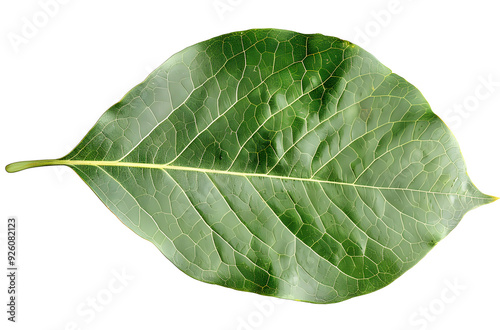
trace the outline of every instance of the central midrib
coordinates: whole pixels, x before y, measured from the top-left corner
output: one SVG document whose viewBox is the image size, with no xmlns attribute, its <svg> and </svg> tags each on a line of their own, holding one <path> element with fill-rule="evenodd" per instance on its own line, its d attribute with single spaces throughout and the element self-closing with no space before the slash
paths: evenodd
<svg viewBox="0 0 500 330">
<path fill-rule="evenodd" d="M 271 179 L 288 180 L 326 184 L 332 184 L 356 187 L 383 190 L 392 190 L 411 191 L 420 193 L 424 193 L 444 195 L 450 195 L 462 197 L 467 197 L 477 199 L 487 199 L 484 198 L 454 193 L 438 192 L 427 191 L 407 188 L 387 187 L 380 187 L 350 183 L 322 180 L 310 178 L 303 178 L 274 175 L 255 173 L 247 173 L 208 169 L 171 165 L 161 164 L 139 163 L 115 161 L 97 161 L 75 160 L 68 160 L 60 159 L 58 160 L 48 160 L 44 161 L 44 165 L 93 166 L 105 167 L 106 166 L 142 168 L 147 168 L 165 170 L 185 171 L 216 174 L 223 175 L 228 175 L 244 177 L 258 177 Z"/>
</svg>

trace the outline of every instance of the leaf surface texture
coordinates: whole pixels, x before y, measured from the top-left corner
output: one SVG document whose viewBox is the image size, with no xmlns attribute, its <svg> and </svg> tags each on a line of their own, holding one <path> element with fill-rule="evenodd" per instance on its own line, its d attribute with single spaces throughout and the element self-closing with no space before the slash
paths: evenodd
<svg viewBox="0 0 500 330">
<path fill-rule="evenodd" d="M 288 31 L 268 29 L 231 33 L 191 46 L 170 58 L 104 114 L 76 148 L 56 163 L 70 165 L 120 220 L 140 236 L 150 241 L 183 272 L 201 281 L 266 295 L 318 303 L 336 302 L 383 288 L 418 262 L 431 248 L 454 228 L 466 212 L 495 199 L 480 192 L 470 181 L 457 142 L 417 89 L 358 46 L 343 40 L 321 35 L 306 35 Z"/>
</svg>

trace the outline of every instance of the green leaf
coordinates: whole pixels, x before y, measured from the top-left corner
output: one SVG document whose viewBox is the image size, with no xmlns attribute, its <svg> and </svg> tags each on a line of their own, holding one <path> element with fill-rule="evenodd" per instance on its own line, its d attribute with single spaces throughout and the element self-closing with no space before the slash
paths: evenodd
<svg viewBox="0 0 500 330">
<path fill-rule="evenodd" d="M 6 168 L 10 172 L 43 165 L 66 165 L 72 167 L 118 218 L 140 236 L 150 241 L 183 272 L 196 279 L 240 290 L 278 297 L 318 303 L 337 302 L 382 288 L 407 271 L 455 227 L 467 211 L 497 199 L 480 192 L 470 181 L 456 140 L 416 88 L 359 47 L 347 41 L 317 34 L 307 35 L 282 30 L 266 29 L 232 33 L 201 42 L 174 55 L 106 112 L 75 149 L 62 159 L 13 163 Z"/>
</svg>

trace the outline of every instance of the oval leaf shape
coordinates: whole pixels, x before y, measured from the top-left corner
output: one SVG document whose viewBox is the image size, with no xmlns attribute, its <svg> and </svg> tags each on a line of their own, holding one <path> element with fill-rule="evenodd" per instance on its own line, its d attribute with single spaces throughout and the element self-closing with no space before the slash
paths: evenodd
<svg viewBox="0 0 500 330">
<path fill-rule="evenodd" d="M 458 144 L 447 127 L 433 112 L 419 91 L 364 50 L 347 41 L 318 34 L 310 35 L 275 29 L 259 29 L 227 34 L 193 45 L 171 57 L 104 114 L 76 148 L 61 159 L 14 163 L 6 168 L 12 172 L 30 167 L 48 165 L 67 165 L 73 168 L 117 217 L 140 236 L 152 242 L 181 270 L 195 279 L 240 290 L 289 299 L 318 303 L 331 303 L 368 293 L 386 286 L 414 265 L 457 225 L 467 211 L 496 199 L 479 191 L 470 181 Z"/>
</svg>

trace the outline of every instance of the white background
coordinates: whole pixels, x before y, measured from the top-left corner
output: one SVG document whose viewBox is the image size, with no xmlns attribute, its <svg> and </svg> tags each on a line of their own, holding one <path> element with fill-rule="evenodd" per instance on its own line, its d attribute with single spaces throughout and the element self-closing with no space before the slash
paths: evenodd
<svg viewBox="0 0 500 330">
<path fill-rule="evenodd" d="M 491 0 L 460 1 L 402 0 L 324 1 L 244 0 L 168 1 L 151 0 L 133 1 L 60 0 L 58 7 L 47 20 L 39 1 L 2 1 L 0 7 L 0 93 L 1 98 L 0 165 L 20 160 L 61 157 L 73 148 L 106 110 L 171 55 L 192 44 L 224 33 L 252 28 L 277 28 L 335 36 L 356 42 L 372 53 L 383 63 L 418 87 L 426 97 L 436 113 L 444 118 L 459 140 L 472 179 L 483 192 L 500 196 L 500 184 L 498 145 L 500 138 L 500 84 L 499 3 Z M 198 282 L 185 275 L 174 266 L 150 243 L 140 238 L 122 224 L 72 171 L 60 167 L 45 167 L 12 174 L 0 170 L 0 266 L 6 268 L 6 218 L 13 214 L 19 218 L 19 304 L 18 324 L 6 322 L 7 277 L 0 276 L 0 325 L 2 329 L 196 329 L 472 329 L 499 329 L 498 242 L 500 230 L 500 202 L 482 207 L 467 214 L 459 226 L 417 265 L 392 284 L 377 292 L 337 304 L 317 305 L 269 298 Z M 115 272 L 129 274 L 125 283 L 115 282 Z M 26 22 L 34 22 L 40 26 L 29 35 Z M 88 304 L 94 297 L 99 305 L 98 312 Z M 484 80 L 493 81 L 487 90 Z"/>
</svg>

